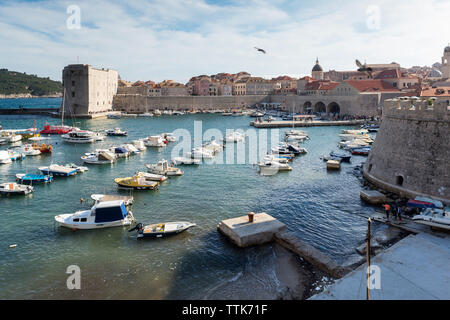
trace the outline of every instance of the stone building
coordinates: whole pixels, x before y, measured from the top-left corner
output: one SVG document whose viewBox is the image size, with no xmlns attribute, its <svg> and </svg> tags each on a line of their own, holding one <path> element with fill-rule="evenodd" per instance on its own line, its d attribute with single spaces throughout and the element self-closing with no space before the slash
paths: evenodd
<svg viewBox="0 0 450 320">
<path fill-rule="evenodd" d="M 63 116 L 69 116 L 86 117 L 91 118 L 101 116 L 113 109 L 113 96 L 117 93 L 118 85 L 118 72 L 110 69 L 97 69 L 85 64 L 73 64 L 65 67 L 62 72 L 63 86 L 65 94 L 64 103 L 64 112 Z"/>
<path fill-rule="evenodd" d="M 274 91 L 274 87 L 275 83 L 270 80 L 264 79 L 260 77 L 251 77 L 246 80 L 246 94 L 249 95 L 266 95 L 270 94 Z"/>
<path fill-rule="evenodd" d="M 423 196 L 432 197 L 450 205 L 450 145 L 448 141 L 450 134 L 450 99 L 419 99 L 402 97 L 404 98 L 389 99 L 384 102 L 382 123 L 375 142 L 364 166 L 363 172 L 366 179 L 384 189 L 406 197 Z"/>
</svg>

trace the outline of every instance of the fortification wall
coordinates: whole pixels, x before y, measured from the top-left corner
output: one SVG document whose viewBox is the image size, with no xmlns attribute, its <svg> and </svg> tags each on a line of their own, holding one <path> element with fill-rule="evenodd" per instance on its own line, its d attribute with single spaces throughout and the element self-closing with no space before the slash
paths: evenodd
<svg viewBox="0 0 450 320">
<path fill-rule="evenodd" d="M 114 110 L 135 113 L 142 113 L 147 111 L 145 110 L 164 109 L 178 110 L 201 109 L 225 109 L 238 108 L 252 106 L 259 103 L 266 102 L 270 102 L 270 97 L 264 95 L 242 96 L 158 96 L 148 96 L 125 94 L 116 94 L 113 101 Z"/>
<path fill-rule="evenodd" d="M 427 100 L 409 100 L 391 99 L 384 102 L 382 123 L 375 142 L 364 166 L 363 172 L 366 179 L 387 190 L 401 195 L 411 197 L 419 195 L 429 196 L 450 204 L 450 102 L 446 100 L 436 100 L 432 106 Z"/>
</svg>

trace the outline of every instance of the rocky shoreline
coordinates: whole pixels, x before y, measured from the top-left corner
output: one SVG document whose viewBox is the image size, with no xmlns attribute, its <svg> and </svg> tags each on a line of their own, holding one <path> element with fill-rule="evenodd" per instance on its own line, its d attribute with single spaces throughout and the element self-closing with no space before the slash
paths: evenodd
<svg viewBox="0 0 450 320">
<path fill-rule="evenodd" d="M 31 98 L 60 98 L 62 97 L 62 93 L 52 94 L 49 95 L 35 96 L 28 93 L 26 94 L 7 94 L 9 95 L 4 94 L 0 94 L 0 99 L 12 99 Z"/>
</svg>

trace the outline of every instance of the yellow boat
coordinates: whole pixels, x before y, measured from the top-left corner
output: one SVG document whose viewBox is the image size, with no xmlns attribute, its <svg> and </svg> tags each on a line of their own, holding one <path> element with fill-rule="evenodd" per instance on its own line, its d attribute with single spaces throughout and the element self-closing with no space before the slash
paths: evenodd
<svg viewBox="0 0 450 320">
<path fill-rule="evenodd" d="M 144 177 L 135 175 L 134 177 L 117 178 L 114 180 L 115 182 L 119 187 L 131 189 L 145 190 L 149 190 L 158 189 L 159 185 L 159 182 L 148 180 Z"/>
</svg>

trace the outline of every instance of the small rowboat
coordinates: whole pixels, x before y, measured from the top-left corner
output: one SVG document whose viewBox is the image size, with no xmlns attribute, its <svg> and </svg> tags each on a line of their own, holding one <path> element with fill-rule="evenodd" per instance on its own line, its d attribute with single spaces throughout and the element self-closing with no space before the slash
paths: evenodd
<svg viewBox="0 0 450 320">
<path fill-rule="evenodd" d="M 340 168 L 340 162 L 336 160 L 328 160 L 326 164 L 327 170 L 339 170 Z"/>
<path fill-rule="evenodd" d="M 351 153 L 355 155 L 361 155 L 365 156 L 368 155 L 371 149 L 370 147 L 364 147 L 360 148 L 355 148 L 351 149 Z"/>
<path fill-rule="evenodd" d="M 187 222 L 167 222 L 163 223 L 153 224 L 145 226 L 141 223 L 139 223 L 133 228 L 129 230 L 129 232 L 137 230 L 138 234 L 137 233 L 137 238 L 158 238 L 177 234 L 182 232 L 196 225 L 195 223 Z"/>
<path fill-rule="evenodd" d="M 49 183 L 53 181 L 53 176 L 49 175 L 29 174 L 16 174 L 16 180 L 21 183 L 24 184 L 46 183 Z"/>
</svg>

